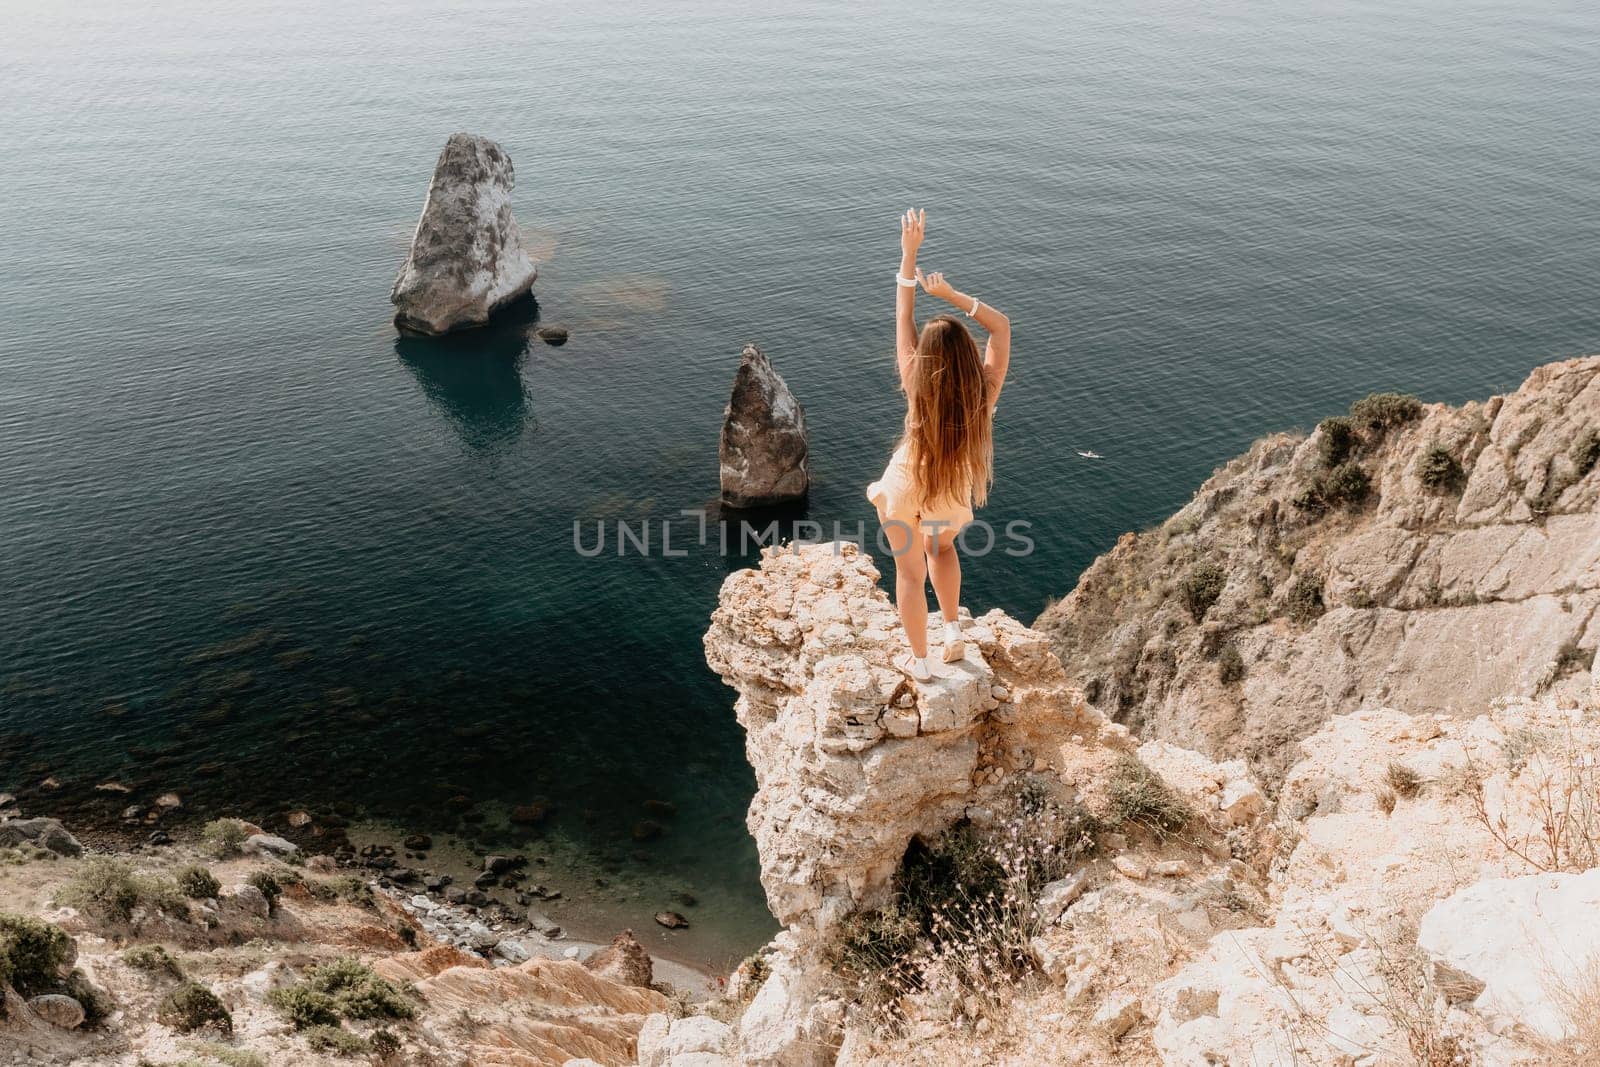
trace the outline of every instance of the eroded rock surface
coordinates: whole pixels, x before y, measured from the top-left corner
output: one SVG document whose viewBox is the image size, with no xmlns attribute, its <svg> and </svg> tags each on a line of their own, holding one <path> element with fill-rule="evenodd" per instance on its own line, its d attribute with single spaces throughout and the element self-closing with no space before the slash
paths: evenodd
<svg viewBox="0 0 1600 1067">
<path fill-rule="evenodd" d="M 510 158 L 497 143 L 475 134 L 451 134 L 437 162 L 408 256 L 394 284 L 390 299 L 396 308 L 395 325 L 403 330 L 434 335 L 485 324 L 496 310 L 530 291 L 538 268 L 523 247 L 510 202 L 515 176 Z"/>
<path fill-rule="evenodd" d="M 972 653 L 943 680 L 915 686 L 888 665 L 903 641 L 870 559 L 850 545 L 767 551 L 759 568 L 730 575 L 706 638 L 708 662 L 738 693 L 736 708 L 759 787 L 749 815 L 771 907 L 788 928 L 729 984 L 743 1010 L 732 1034 L 685 1028 L 682 1045 L 668 1045 L 679 1024 L 657 1021 L 650 1030 L 650 1053 L 668 1067 L 734 1062 L 769 1067 L 893 1067 L 950 1062 L 1193 1067 L 1222 1064 L 1370 1067 L 1416 1060 L 1503 1065 L 1594 1062 L 1600 1038 L 1581 1005 L 1600 1002 L 1600 906 L 1593 869 L 1600 861 L 1600 708 L 1569 697 L 1512 698 L 1469 717 L 1371 707 L 1331 718 L 1301 742 L 1276 791 L 1263 790 L 1241 759 L 1218 761 L 1162 740 L 1136 747 L 1128 732 L 1083 701 L 1042 635 L 996 612 L 966 623 Z M 831 966 L 827 948 L 852 913 L 882 906 L 909 845 L 962 820 L 978 826 L 1017 778 L 1098 813 L 1097 846 L 1033 899 L 1038 923 L 1025 948 L 1037 971 L 987 1007 L 927 985 L 899 996 L 900 1026 L 879 1028 Z M 1113 822 L 1129 763 L 1155 775 L 1193 814 L 1172 836 L 1151 835 L 1138 819 Z M 1555 970 L 1533 962 L 1561 949 L 1572 957 Z"/>
<path fill-rule="evenodd" d="M 719 449 L 721 502 L 733 508 L 752 508 L 779 505 L 804 499 L 809 489 L 808 444 L 804 411 L 766 355 L 756 346 L 748 343 L 743 349 L 730 400 L 725 411 Z"/>
<path fill-rule="evenodd" d="M 1274 779 L 1297 758 L 1292 744 L 1333 715 L 1379 704 L 1421 713 L 1475 714 L 1497 698 L 1551 695 L 1574 700 L 1588 691 L 1600 632 L 1600 443 L 1600 356 L 1541 366 L 1515 394 L 1455 408 L 1432 403 L 1384 427 L 1356 420 L 1343 444 L 1327 422 L 1308 438 L 1272 435 L 1214 474 L 1187 506 L 1156 531 L 1126 535 L 1086 571 L 1072 593 L 1037 620 L 1094 705 L 1145 735 L 1224 757 L 1243 756 Z M 1311 490 L 1347 463 L 1358 467 L 1371 487 L 1360 503 L 1327 502 Z"/>
<path fill-rule="evenodd" d="M 735 708 L 759 786 L 747 820 L 759 849 L 763 883 L 772 912 L 786 927 L 765 958 L 767 975 L 739 1019 L 737 1062 L 755 1067 L 822 1067 L 835 1059 L 847 1006 L 822 957 L 829 940 L 851 913 L 884 905 L 912 839 L 930 839 L 962 820 L 983 821 L 1023 774 L 1065 803 L 1098 805 L 1116 762 L 1133 757 L 1129 733 L 1086 706 L 1042 636 L 998 611 L 963 622 L 968 654 L 932 683 L 913 684 L 891 664 L 904 645 L 896 615 L 870 558 L 852 544 L 832 544 L 767 550 L 759 567 L 729 576 L 705 639 L 708 662 L 738 694 Z"/>
<path fill-rule="evenodd" d="M 768 903 L 779 922 L 823 935 L 848 912 L 880 903 L 912 837 L 938 833 L 998 792 L 1009 776 L 1025 771 L 1065 776 L 1091 790 L 1119 754 L 1133 751 L 1129 735 L 1084 704 L 1043 636 L 998 611 L 965 622 L 966 659 L 944 666 L 949 676 L 917 686 L 891 664 L 904 647 L 898 620 L 870 558 L 850 543 L 765 551 L 760 569 L 739 571 L 727 578 L 705 642 L 708 663 L 739 693 L 735 707 L 759 786 L 747 820 L 758 846 Z"/>
</svg>

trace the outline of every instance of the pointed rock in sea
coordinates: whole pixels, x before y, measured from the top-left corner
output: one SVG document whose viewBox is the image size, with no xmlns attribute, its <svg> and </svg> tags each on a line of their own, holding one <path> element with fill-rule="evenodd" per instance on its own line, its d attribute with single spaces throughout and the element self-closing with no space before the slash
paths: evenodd
<svg viewBox="0 0 1600 1067">
<path fill-rule="evenodd" d="M 434 335 L 485 324 L 496 310 L 529 292 L 537 275 L 537 265 L 524 249 L 509 201 L 515 176 L 510 158 L 497 143 L 480 136 L 459 132 L 451 135 L 439 157 L 407 258 L 393 286 L 390 299 L 396 308 L 395 325 L 403 331 Z"/>
<path fill-rule="evenodd" d="M 721 501 L 733 508 L 757 508 L 804 500 L 809 489 L 808 442 L 804 410 L 766 356 L 755 344 L 747 344 L 743 349 L 730 400 L 725 412 L 719 448 Z"/>
</svg>

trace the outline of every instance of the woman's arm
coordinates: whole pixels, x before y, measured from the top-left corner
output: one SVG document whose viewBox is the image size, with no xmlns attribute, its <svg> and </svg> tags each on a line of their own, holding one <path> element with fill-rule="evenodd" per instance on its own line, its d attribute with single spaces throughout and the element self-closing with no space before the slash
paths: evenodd
<svg viewBox="0 0 1600 1067">
<path fill-rule="evenodd" d="M 901 257 L 896 286 L 896 348 L 897 364 L 903 388 L 907 380 L 910 362 L 915 352 L 918 334 L 914 316 L 916 285 L 907 286 L 899 283 L 898 278 L 914 280 L 917 276 L 916 257 L 925 233 L 925 211 L 907 210 L 901 218 Z"/>
<path fill-rule="evenodd" d="M 1010 353 L 1011 331 L 1008 317 L 996 309 L 955 288 L 947 282 L 941 272 L 933 272 L 924 277 L 919 270 L 917 278 L 929 295 L 945 300 L 970 316 L 989 333 L 984 355 L 984 368 L 991 392 L 991 404 L 997 399 L 1008 369 Z"/>
</svg>

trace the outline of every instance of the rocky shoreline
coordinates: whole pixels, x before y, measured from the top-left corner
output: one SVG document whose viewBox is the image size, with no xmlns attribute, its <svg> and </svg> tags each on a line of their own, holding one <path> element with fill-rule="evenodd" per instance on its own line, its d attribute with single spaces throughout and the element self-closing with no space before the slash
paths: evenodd
<svg viewBox="0 0 1600 1067">
<path fill-rule="evenodd" d="M 417 920 L 419 926 L 439 942 L 479 956 L 494 965 L 523 962 L 534 957 L 573 959 L 606 945 L 614 933 L 640 917 L 601 917 L 615 909 L 597 908 L 601 916 L 563 915 L 560 922 L 549 914 L 552 906 L 584 905 L 584 896 L 611 888 L 605 878 L 590 878 L 587 887 L 577 872 L 564 870 L 545 852 L 489 849 L 388 824 L 351 822 L 340 817 L 295 810 L 275 819 L 245 823 L 261 837 L 263 852 L 281 858 L 295 857 L 312 869 L 356 875 Z M 147 808 L 130 804 L 117 823 L 77 824 L 68 836 L 98 854 L 136 856 L 195 839 L 198 828 L 181 823 L 182 798 L 169 791 Z M 716 961 L 659 952 L 651 952 L 657 965 L 688 998 L 698 1001 L 713 994 L 721 980 Z M 666 930 L 687 929 L 699 900 L 680 891 L 647 918 Z M 0 793 L 0 821 L 22 818 L 15 796 Z M 64 827 L 62 821 L 46 815 L 43 821 Z"/>
<path fill-rule="evenodd" d="M 163 825 L 132 841 L 125 827 L 84 829 L 84 841 L 55 818 L 25 815 L 11 798 L 0 798 L 0 998 L 0 1064 L 96 1062 L 128 1065 L 326 1063 L 364 1052 L 378 1063 L 564 1065 L 570 1061 L 629 1062 L 645 1016 L 715 1001 L 720 983 L 702 969 L 651 955 L 629 929 L 601 941 L 572 936 L 542 909 L 566 902 L 567 894 L 536 881 L 545 857 L 490 853 L 466 871 L 453 851 L 415 833 L 393 845 L 312 830 L 313 820 L 296 820 L 295 831 L 333 849 L 311 852 L 288 838 L 236 819 L 213 820 L 199 833 Z M 365 991 L 345 1008 L 316 990 L 341 980 Z"/>
</svg>

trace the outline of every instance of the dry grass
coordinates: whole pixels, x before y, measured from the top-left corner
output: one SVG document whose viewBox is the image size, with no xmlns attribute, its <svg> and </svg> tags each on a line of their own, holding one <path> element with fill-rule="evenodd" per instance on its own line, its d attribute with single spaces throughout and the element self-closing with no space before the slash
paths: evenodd
<svg viewBox="0 0 1600 1067">
<path fill-rule="evenodd" d="M 1090 815 L 1028 788 L 1025 779 L 1000 820 L 981 831 L 969 824 L 958 825 L 927 845 L 914 843 L 897 878 L 893 899 L 883 908 L 850 916 L 830 954 L 830 962 L 853 987 L 854 998 L 872 1032 L 887 1036 L 904 1035 L 910 1020 L 934 1016 L 962 1027 L 990 1029 L 1005 1016 L 1006 1006 L 1033 982 L 1036 966 L 1028 946 L 1042 928 L 1036 905 L 1043 887 L 1078 867 L 1094 846 L 1095 823 Z"/>
<path fill-rule="evenodd" d="M 1399 797 L 1410 799 L 1416 797 L 1421 791 L 1424 779 L 1420 773 L 1398 761 L 1390 761 L 1386 771 L 1386 780 L 1390 789 Z"/>
<path fill-rule="evenodd" d="M 1509 814 L 1505 807 L 1492 814 L 1481 774 L 1476 788 L 1469 792 L 1472 818 L 1509 854 L 1538 871 L 1582 872 L 1600 865 L 1600 768 L 1595 755 L 1569 731 L 1546 740 L 1539 750 L 1525 756 L 1509 790 L 1526 787 L 1524 811 Z"/>
<path fill-rule="evenodd" d="M 1458 1035 L 1450 1032 L 1445 1025 L 1443 1006 L 1445 999 L 1434 983 L 1426 955 L 1417 944 L 1415 927 L 1403 925 L 1389 937 L 1372 939 L 1378 962 L 1376 969 L 1382 980 L 1381 988 L 1367 991 L 1384 1015 L 1402 1035 L 1416 1067 L 1467 1067 L 1475 1061 L 1469 1045 Z"/>
<path fill-rule="evenodd" d="M 1566 1017 L 1569 1031 L 1566 1040 L 1547 1044 L 1539 1050 L 1550 1067 L 1591 1067 L 1600 1061 L 1600 956 L 1589 959 L 1575 977 L 1554 979 L 1547 983 L 1546 994 Z"/>
<path fill-rule="evenodd" d="M 1119 826 L 1140 828 L 1163 840 L 1178 834 L 1193 821 L 1194 814 L 1188 804 L 1157 775 L 1135 757 L 1125 756 L 1118 761 L 1107 789 L 1108 805 L 1107 820 Z"/>
<path fill-rule="evenodd" d="M 1384 787 L 1377 792 L 1376 798 L 1379 809 L 1386 815 L 1393 814 L 1397 804 L 1397 794 L 1392 788 Z"/>
</svg>

